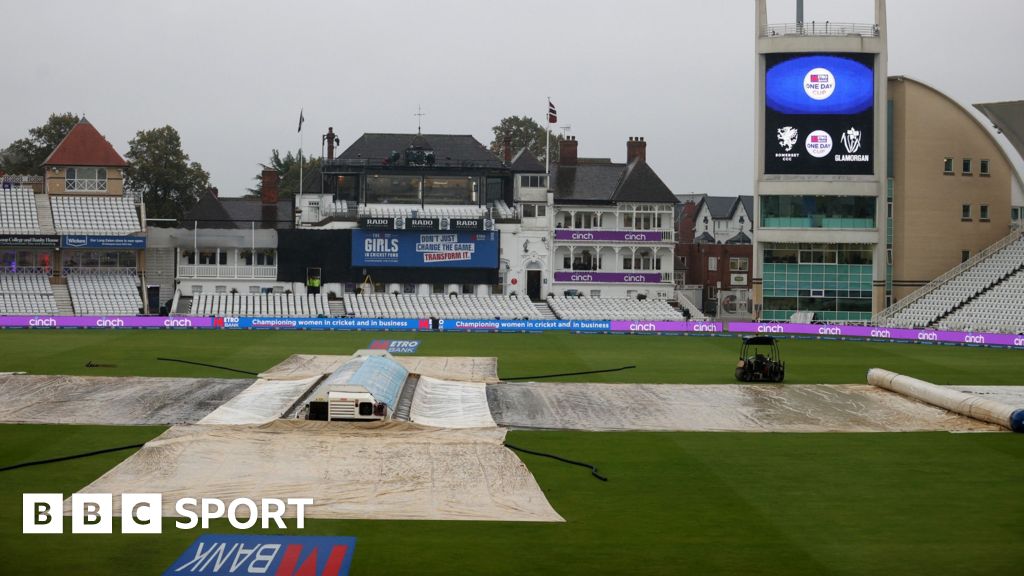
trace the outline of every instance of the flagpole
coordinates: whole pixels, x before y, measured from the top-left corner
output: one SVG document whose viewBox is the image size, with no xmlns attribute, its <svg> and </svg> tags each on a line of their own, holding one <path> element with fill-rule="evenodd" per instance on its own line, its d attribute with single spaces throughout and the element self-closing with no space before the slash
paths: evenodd
<svg viewBox="0 0 1024 576">
<path fill-rule="evenodd" d="M 550 110 L 551 104 L 550 97 L 548 97 L 549 109 L 546 115 L 547 122 L 545 159 L 546 161 L 546 170 L 545 172 L 548 177 L 550 177 L 550 128 L 551 124 L 550 119 Z"/>
</svg>

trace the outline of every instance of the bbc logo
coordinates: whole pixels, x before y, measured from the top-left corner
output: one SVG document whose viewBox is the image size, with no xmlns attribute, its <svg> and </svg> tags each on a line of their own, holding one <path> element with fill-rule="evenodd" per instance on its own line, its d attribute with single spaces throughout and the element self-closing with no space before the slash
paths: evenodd
<svg viewBox="0 0 1024 576">
<path fill-rule="evenodd" d="M 74 493 L 71 498 L 71 532 L 83 534 L 112 534 L 113 496 L 108 493 Z M 23 534 L 61 534 L 64 530 L 63 495 L 59 493 L 25 493 L 23 497 Z M 158 493 L 126 494 L 121 495 L 121 532 L 127 534 L 160 534 L 162 529 L 162 495 Z"/>
</svg>

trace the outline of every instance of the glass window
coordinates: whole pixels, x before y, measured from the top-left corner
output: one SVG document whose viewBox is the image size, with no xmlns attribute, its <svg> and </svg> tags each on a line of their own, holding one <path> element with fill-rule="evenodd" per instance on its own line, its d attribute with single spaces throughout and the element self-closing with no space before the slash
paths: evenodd
<svg viewBox="0 0 1024 576">
<path fill-rule="evenodd" d="M 953 164 L 954 160 L 950 157 L 945 157 L 943 165 L 943 172 L 946 174 L 953 174 Z"/>
<path fill-rule="evenodd" d="M 537 205 L 536 208 L 536 216 L 538 217 L 542 217 L 546 216 L 546 206 L 542 205 Z"/>
<path fill-rule="evenodd" d="M 182 251 L 182 260 L 189 265 L 194 265 L 195 261 L 196 255 L 194 251 L 184 250 L 186 251 Z"/>
<path fill-rule="evenodd" d="M 525 204 L 522 206 L 523 216 L 526 217 L 534 217 L 536 213 L 535 206 L 531 204 Z"/>
<path fill-rule="evenodd" d="M 118 263 L 118 252 L 102 252 L 100 259 L 100 266 L 105 267 L 117 267 Z"/>
<path fill-rule="evenodd" d="M 1015 207 L 1011 209 L 1011 220 L 1015 221 L 1019 219 L 1020 215 L 1020 209 Z"/>
<path fill-rule="evenodd" d="M 988 205 L 980 205 L 979 212 L 979 216 L 981 220 L 985 221 L 989 221 L 989 209 Z"/>
<path fill-rule="evenodd" d="M 627 256 L 628 257 L 624 257 L 622 266 L 623 270 L 632 270 L 632 260 L 631 258 Z"/>
<path fill-rule="evenodd" d="M 962 207 L 962 220 L 971 220 L 971 208 L 969 204 L 963 204 Z"/>
<path fill-rule="evenodd" d="M 709 257 L 708 260 L 708 271 L 717 271 L 717 262 L 718 258 L 716 257 Z"/>
<path fill-rule="evenodd" d="M 986 176 L 990 175 L 989 167 L 990 161 L 986 159 L 982 159 L 979 163 L 979 175 Z"/>
<path fill-rule="evenodd" d="M 970 257 L 970 251 L 968 250 L 963 250 L 961 253 L 961 261 L 962 263 L 967 261 Z"/>
<path fill-rule="evenodd" d="M 404 284 L 403 285 L 403 293 L 406 294 L 414 294 L 416 291 L 416 284 L 406 283 Z"/>
<path fill-rule="evenodd" d="M 442 284 L 432 284 L 431 288 L 432 294 L 444 294 L 444 285 Z"/>
<path fill-rule="evenodd" d="M 219 251 L 218 256 L 218 263 L 221 265 L 227 265 L 227 252 L 222 250 L 223 251 Z"/>
<path fill-rule="evenodd" d="M 730 272 L 747 272 L 749 265 L 749 259 L 745 257 L 734 257 L 730 259 Z"/>
<path fill-rule="evenodd" d="M 461 290 L 462 294 L 469 295 L 473 294 L 474 290 L 474 286 L 471 284 L 464 284 L 461 286 Z"/>
<path fill-rule="evenodd" d="M 477 186 L 476 182 L 473 178 L 463 177 L 424 177 L 423 182 L 423 203 L 428 204 L 476 204 L 475 194 Z M 415 197 L 411 201 L 416 202 Z"/>
<path fill-rule="evenodd" d="M 204 265 L 211 265 L 215 264 L 216 252 L 209 250 L 204 251 L 199 251 L 199 264 Z"/>
<path fill-rule="evenodd" d="M 137 263 L 136 253 L 129 251 L 123 251 L 119 252 L 118 259 L 119 266 L 124 267 L 135 267 Z"/>
<path fill-rule="evenodd" d="M 972 160 L 968 158 L 964 158 L 962 161 L 962 173 L 965 175 L 970 175 L 972 172 Z"/>
<path fill-rule="evenodd" d="M 247 266 L 253 266 L 254 254 L 252 250 L 242 250 L 239 255 L 239 257 L 242 263 Z"/>
</svg>

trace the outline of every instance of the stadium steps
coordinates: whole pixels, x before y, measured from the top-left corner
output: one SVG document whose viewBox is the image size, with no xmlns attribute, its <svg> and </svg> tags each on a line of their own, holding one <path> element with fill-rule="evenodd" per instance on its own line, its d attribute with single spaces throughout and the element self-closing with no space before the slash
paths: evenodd
<svg viewBox="0 0 1024 576">
<path fill-rule="evenodd" d="M 396 420 L 406 421 L 410 421 L 410 416 L 412 404 L 419 378 L 419 374 L 409 374 L 407 378 L 395 407 L 395 411 L 392 418 Z"/>
<path fill-rule="evenodd" d="M 940 315 L 929 323 L 928 326 L 933 328 L 937 326 L 947 318 L 984 295 L 996 288 L 1018 273 L 1024 270 L 1024 265 L 1016 268 L 1009 273 L 999 278 L 974 295 L 967 298 L 960 302 L 945 313 Z"/>
<path fill-rule="evenodd" d="M 193 300 L 193 297 L 187 296 L 180 296 L 178 300 L 177 305 L 174 311 L 174 315 L 187 315 L 191 314 L 191 308 Z"/>
<path fill-rule="evenodd" d="M 52 284 L 54 298 L 57 308 L 58 315 L 65 316 L 71 316 L 75 314 L 70 293 L 67 284 Z M 42 228 L 42 222 L 40 222 L 41 226 Z"/>
<path fill-rule="evenodd" d="M 56 234 L 48 194 L 35 194 L 34 197 L 40 233 L 46 235 L 51 235 Z"/>
<path fill-rule="evenodd" d="M 559 319 L 546 301 L 541 302 L 533 302 L 533 306 L 537 309 L 543 320 L 555 320 Z"/>
<path fill-rule="evenodd" d="M 328 300 L 328 309 L 330 317 L 344 317 L 346 313 L 345 305 L 343 300 L 337 299 L 339 300 Z"/>
</svg>

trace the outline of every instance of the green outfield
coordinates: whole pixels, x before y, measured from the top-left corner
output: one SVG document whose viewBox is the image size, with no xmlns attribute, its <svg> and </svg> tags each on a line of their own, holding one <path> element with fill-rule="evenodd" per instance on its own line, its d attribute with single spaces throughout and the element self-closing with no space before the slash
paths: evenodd
<svg viewBox="0 0 1024 576">
<path fill-rule="evenodd" d="M 351 535 L 358 538 L 351 574 L 1013 574 L 1024 562 L 1024 499 L 1021 495 L 1024 437 L 1008 433 L 801 434 L 517 432 L 508 435 L 511 443 L 594 463 L 611 481 L 599 483 L 584 469 L 529 455 L 522 456 L 554 508 L 567 520 L 564 524 L 398 521 L 308 521 L 303 534 Z M 422 339 L 421 355 L 497 356 L 502 377 L 636 365 L 637 369 L 586 378 L 591 381 L 728 383 L 738 349 L 738 338 L 568 335 L 410 334 L 245 332 L 164 332 L 0 331 L 0 371 L 21 370 L 38 373 L 232 376 L 217 370 L 155 361 L 162 355 L 259 371 L 295 352 L 346 354 L 376 338 Z M 20 535 L 22 492 L 75 492 L 132 453 L 127 451 L 0 473 L 2 574 L 160 574 L 199 533 L 169 528 L 162 536 Z M 1020 351 L 904 344 L 791 340 L 782 343 L 791 383 L 863 383 L 866 368 L 878 366 L 939 382 L 969 384 L 1020 384 Z M 0 425 L 0 465 L 141 442 L 158 435 L 163 428 L 35 425 Z M 87 369 L 87 362 L 114 366 Z M 224 522 L 215 531 L 232 531 Z"/>
</svg>

